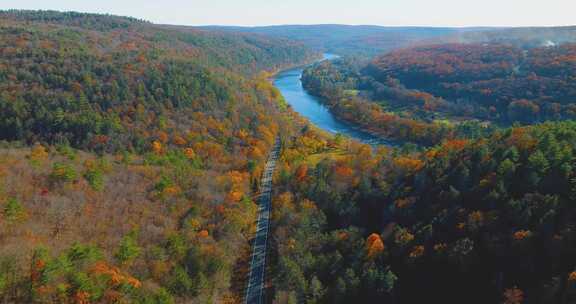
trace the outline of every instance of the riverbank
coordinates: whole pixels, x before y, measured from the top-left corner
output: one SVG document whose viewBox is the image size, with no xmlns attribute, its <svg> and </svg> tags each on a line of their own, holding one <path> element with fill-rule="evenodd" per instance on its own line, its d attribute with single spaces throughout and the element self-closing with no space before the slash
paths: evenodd
<svg viewBox="0 0 576 304">
<path fill-rule="evenodd" d="M 395 142 L 373 134 L 357 126 L 343 120 L 334 115 L 326 105 L 318 98 L 307 92 L 304 88 L 301 80 L 303 71 L 308 65 L 302 66 L 282 71 L 276 74 L 273 79 L 273 83 L 283 96 L 286 102 L 291 106 L 293 110 L 309 120 L 314 125 L 319 128 L 332 134 L 341 134 L 352 138 L 364 143 L 376 146 L 382 145 L 391 146 L 398 146 Z M 333 60 L 340 57 L 332 54 L 324 54 L 324 58 L 318 62 L 325 60 Z"/>
</svg>

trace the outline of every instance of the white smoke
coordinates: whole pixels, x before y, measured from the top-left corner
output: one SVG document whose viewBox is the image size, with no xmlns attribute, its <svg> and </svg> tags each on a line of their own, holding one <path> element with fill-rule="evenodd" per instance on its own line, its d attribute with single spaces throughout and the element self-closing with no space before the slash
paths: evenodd
<svg viewBox="0 0 576 304">
<path fill-rule="evenodd" d="M 554 47 L 558 45 L 554 42 L 550 40 L 548 40 L 544 42 L 543 45 L 545 47 Z"/>
</svg>

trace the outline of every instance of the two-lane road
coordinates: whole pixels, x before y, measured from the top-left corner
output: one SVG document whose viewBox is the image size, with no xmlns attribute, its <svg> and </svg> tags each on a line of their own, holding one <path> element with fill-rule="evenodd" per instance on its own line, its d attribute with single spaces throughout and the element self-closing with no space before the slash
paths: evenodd
<svg viewBox="0 0 576 304">
<path fill-rule="evenodd" d="M 274 173 L 275 167 L 280 151 L 280 140 L 278 138 L 266 164 L 264 172 L 261 181 L 261 194 L 259 200 L 258 220 L 257 229 L 253 245 L 252 257 L 248 284 L 246 292 L 245 304 L 259 304 L 264 303 L 264 291 L 266 263 L 267 245 L 270 222 L 271 210 L 271 201 L 272 179 Z"/>
</svg>

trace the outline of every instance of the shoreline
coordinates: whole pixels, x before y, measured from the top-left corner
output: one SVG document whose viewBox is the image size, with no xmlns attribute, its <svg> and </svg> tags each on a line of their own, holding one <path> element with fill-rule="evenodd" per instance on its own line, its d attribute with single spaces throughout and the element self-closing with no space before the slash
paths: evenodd
<svg viewBox="0 0 576 304">
<path fill-rule="evenodd" d="M 285 69 L 277 72 L 268 79 L 280 92 L 292 110 L 308 120 L 308 122 L 317 128 L 332 135 L 341 134 L 352 139 L 375 147 L 380 146 L 398 147 L 404 143 L 383 136 L 374 131 L 350 122 L 342 118 L 331 110 L 331 107 L 324 102 L 318 97 L 308 91 L 300 81 L 298 88 L 306 96 L 312 99 L 304 102 L 309 102 L 311 107 L 320 107 L 325 109 L 327 113 L 327 118 L 337 124 L 336 126 L 323 126 L 321 122 L 316 121 L 312 118 L 315 114 L 311 113 L 306 114 L 302 109 L 298 110 L 283 92 L 283 88 L 277 86 L 276 82 L 281 74 L 301 70 L 316 63 L 339 58 L 339 56 L 330 54 L 324 54 L 323 58 L 308 64 Z M 301 80 L 303 71 L 299 71 L 298 75 L 290 75 L 296 79 Z M 322 118 L 320 115 L 318 118 Z"/>
</svg>

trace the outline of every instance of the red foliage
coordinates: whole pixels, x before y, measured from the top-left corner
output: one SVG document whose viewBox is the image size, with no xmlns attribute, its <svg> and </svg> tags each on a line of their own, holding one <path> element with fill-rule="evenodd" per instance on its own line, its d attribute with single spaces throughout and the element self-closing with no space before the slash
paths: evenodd
<svg viewBox="0 0 576 304">
<path fill-rule="evenodd" d="M 306 179 L 307 175 L 308 169 L 307 165 L 303 164 L 297 168 L 295 173 L 295 177 L 298 182 L 302 182 Z"/>
</svg>

